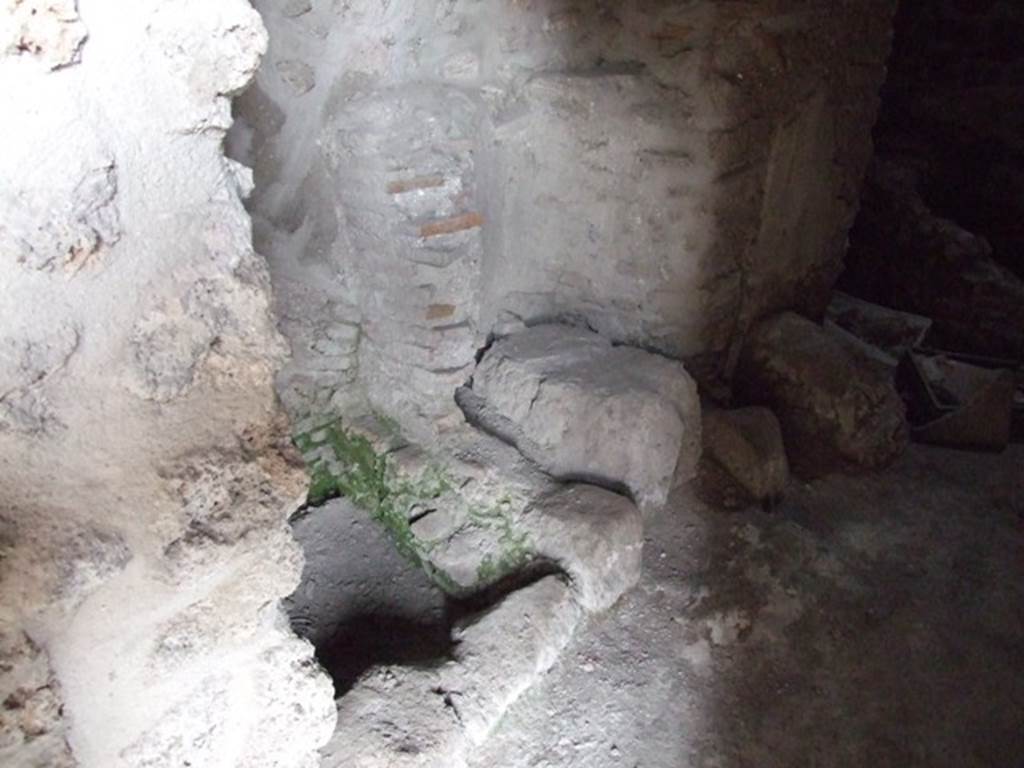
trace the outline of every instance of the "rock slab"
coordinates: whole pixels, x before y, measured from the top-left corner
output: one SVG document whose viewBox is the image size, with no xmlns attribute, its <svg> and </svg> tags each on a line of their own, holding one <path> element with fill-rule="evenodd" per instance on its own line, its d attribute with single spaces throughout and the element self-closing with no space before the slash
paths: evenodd
<svg viewBox="0 0 1024 768">
<path fill-rule="evenodd" d="M 458 768 L 465 765 L 469 749 L 483 742 L 512 703 L 549 669 L 572 636 L 583 614 L 571 588 L 558 576 L 548 576 L 505 597 L 491 609 L 466 620 L 455 629 L 456 650 L 453 658 L 433 668 L 383 667 L 371 670 L 338 702 L 338 728 L 329 744 L 322 751 L 322 768 Z"/>
<path fill-rule="evenodd" d="M 533 542 L 536 554 L 557 563 L 571 578 L 577 599 L 586 611 L 595 613 L 610 609 L 624 593 L 636 585 L 640 579 L 643 543 L 643 518 L 637 507 L 624 496 L 591 485 L 573 484 L 539 499 L 524 515 L 521 523 Z"/>
<path fill-rule="evenodd" d="M 735 380 L 736 392 L 746 403 L 769 406 L 778 416 L 794 472 L 806 478 L 838 470 L 883 467 L 899 456 L 909 439 L 904 406 L 889 376 L 852 348 L 845 346 L 816 324 L 793 313 L 781 313 L 762 322 L 751 333 L 741 353 Z"/>
<path fill-rule="evenodd" d="M 734 410 L 705 409 L 702 415 L 702 430 L 705 457 L 718 463 L 753 498 L 760 501 L 771 501 L 781 496 L 789 477 L 789 465 L 782 437 L 781 425 L 772 411 L 764 407 L 753 406 Z"/>
<path fill-rule="evenodd" d="M 473 376 L 473 390 L 504 423 L 498 429 L 527 456 L 556 478 L 581 480 L 607 486 L 627 488 L 642 509 L 656 508 L 665 502 L 677 469 L 685 480 L 693 476 L 700 452 L 700 409 L 696 386 L 681 363 L 634 348 L 613 345 L 606 339 L 588 330 L 554 324 L 536 326 L 496 342 L 484 355 Z"/>
</svg>

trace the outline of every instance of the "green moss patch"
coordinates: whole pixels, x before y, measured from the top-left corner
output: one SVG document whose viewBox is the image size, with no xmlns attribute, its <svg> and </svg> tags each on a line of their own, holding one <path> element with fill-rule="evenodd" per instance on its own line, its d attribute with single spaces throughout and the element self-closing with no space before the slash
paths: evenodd
<svg viewBox="0 0 1024 768">
<path fill-rule="evenodd" d="M 514 501 L 505 495 L 489 506 L 470 505 L 458 494 L 451 494 L 456 486 L 445 467 L 435 463 L 414 474 L 399 471 L 391 459 L 377 449 L 368 437 L 344 426 L 339 420 L 297 435 L 293 441 L 303 454 L 312 473 L 307 504 L 317 506 L 332 498 L 344 497 L 364 509 L 385 528 L 401 554 L 424 569 L 443 590 L 453 595 L 468 591 L 454 582 L 448 574 L 431 561 L 430 554 L 434 547 L 444 546 L 446 542 L 426 542 L 414 536 L 409 520 L 413 509 L 431 506 L 444 494 L 445 503 L 463 507 L 461 531 L 473 528 L 486 530 L 496 546 L 482 557 L 476 573 L 479 586 L 492 583 L 520 569 L 534 556 L 527 534 L 516 530 L 514 523 Z M 395 441 L 400 437 L 395 422 L 385 421 L 374 431 Z"/>
<path fill-rule="evenodd" d="M 430 467 L 417 478 L 401 476 L 384 455 L 378 453 L 368 438 L 347 429 L 338 421 L 295 436 L 295 444 L 306 458 L 312 473 L 307 503 L 314 506 L 341 495 L 369 512 L 374 519 L 386 528 L 401 553 L 419 565 L 423 562 L 424 546 L 413 536 L 408 519 L 408 511 L 412 506 L 434 500 L 451 487 L 441 467 Z"/>
</svg>

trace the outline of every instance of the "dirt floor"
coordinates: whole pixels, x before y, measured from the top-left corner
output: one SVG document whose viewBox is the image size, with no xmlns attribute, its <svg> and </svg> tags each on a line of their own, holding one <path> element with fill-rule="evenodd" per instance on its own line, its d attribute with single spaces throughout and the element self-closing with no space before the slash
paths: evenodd
<svg viewBox="0 0 1024 768">
<path fill-rule="evenodd" d="M 609 613 L 585 626 L 555 668 L 508 713 L 491 739 L 473 758 L 473 768 L 960 768 L 1021 768 L 1024 764 L 1024 445 L 996 457 L 913 446 L 889 472 L 860 477 L 833 476 L 806 486 L 794 481 L 784 502 L 770 513 L 758 508 L 729 512 L 709 508 L 689 488 L 677 492 L 665 513 L 649 522 L 643 582 Z"/>
</svg>

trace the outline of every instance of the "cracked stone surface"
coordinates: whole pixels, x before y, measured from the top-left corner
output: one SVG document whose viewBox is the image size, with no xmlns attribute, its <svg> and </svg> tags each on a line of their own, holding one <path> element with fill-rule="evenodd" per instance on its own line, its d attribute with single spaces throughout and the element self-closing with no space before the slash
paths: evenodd
<svg viewBox="0 0 1024 768">
<path fill-rule="evenodd" d="M 78 12 L 77 0 L 5 0 L 4 6 L 0 8 L 0 55 L 25 55 L 31 57 L 51 71 L 77 63 L 88 31 Z"/>
<path fill-rule="evenodd" d="M 877 468 L 887 465 L 906 447 L 908 436 L 905 408 L 887 369 L 878 366 L 858 349 L 835 338 L 816 323 L 792 313 L 784 313 L 765 320 L 756 327 L 741 353 L 737 374 L 739 397 L 743 402 L 770 407 L 780 420 L 788 456 L 796 472 L 807 477 L 848 468 Z"/>
<path fill-rule="evenodd" d="M 313 648 L 290 631 L 278 603 L 298 582 L 303 560 L 285 521 L 305 495 L 308 477 L 290 444 L 272 380 L 287 351 L 270 315 L 267 265 L 253 252 L 249 218 L 239 197 L 252 185 L 247 171 L 224 157 L 222 144 L 230 119 L 230 97 L 249 82 L 266 47 L 266 33 L 256 12 L 243 0 L 127 3 L 6 0 L 0 4 L 0 89 L 14 106 L 0 126 L 0 268 L 0 606 L 0 763 L 11 768 L 134 768 L 183 765 L 313 768 L 335 721 L 331 682 L 313 660 Z"/>
<path fill-rule="evenodd" d="M 683 482 L 693 476 L 700 453 L 700 408 L 696 386 L 682 364 L 631 347 L 615 346 L 594 332 L 558 325 L 540 325 L 499 340 L 487 350 L 473 374 L 472 392 L 514 429 L 503 436 L 556 478 L 581 480 L 627 488 L 642 508 L 653 509 L 664 503 L 677 472 Z"/>
</svg>

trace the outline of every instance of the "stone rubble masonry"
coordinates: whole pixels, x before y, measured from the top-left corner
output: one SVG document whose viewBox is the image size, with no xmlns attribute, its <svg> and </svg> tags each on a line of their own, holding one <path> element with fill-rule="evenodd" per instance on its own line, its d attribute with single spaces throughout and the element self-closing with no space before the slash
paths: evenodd
<svg viewBox="0 0 1024 768">
<path fill-rule="evenodd" d="M 296 418 L 321 405 L 368 404 L 396 418 L 410 435 L 426 442 L 462 422 L 451 394 L 472 372 L 474 357 L 493 333 L 517 324 L 570 319 L 583 322 L 608 338 L 691 361 L 697 378 L 728 377 L 748 327 L 762 316 L 789 307 L 814 315 L 823 310 L 843 255 L 866 162 L 889 43 L 894 0 L 768 0 L 756 3 L 509 3 L 490 5 L 464 0 L 340 4 L 255 0 L 271 31 L 270 52 L 253 85 L 240 99 L 228 148 L 256 171 L 257 191 L 251 201 L 259 249 L 269 258 L 278 301 L 296 320 L 285 332 L 292 339 L 326 321 L 321 306 L 344 307 L 345 321 L 360 326 L 354 365 L 328 379 L 296 360 L 285 403 Z M 317 85 L 301 95 L 281 77 L 281 68 L 297 72 L 301 61 Z"/>
<path fill-rule="evenodd" d="M 0 177 L 18 184 L 0 192 L 0 538 L 0 629 L 22 662 L 2 674 L 26 675 L 11 703 L 24 715 L 2 721 L 0 758 L 17 768 L 74 759 L 82 766 L 313 766 L 336 721 L 330 683 L 284 621 L 278 602 L 297 584 L 302 558 L 285 522 L 306 491 L 306 476 L 289 448 L 274 388 L 297 423 L 360 403 L 392 416 L 417 441 L 456 434 L 465 422 L 453 395 L 473 374 L 477 354 L 496 328 L 548 319 L 579 319 L 609 338 L 677 357 L 698 357 L 725 371 L 749 324 L 776 307 L 822 304 L 841 255 L 869 145 L 893 0 L 833 0 L 810 9 L 800 0 L 751 4 L 630 2 L 583 11 L 522 2 L 493 7 L 465 0 L 389 3 L 257 2 L 273 32 L 256 85 L 244 93 L 229 144 L 235 163 L 222 153 L 236 97 L 254 77 L 269 39 L 257 13 L 243 0 L 137 0 L 130 2 L 3 0 L 0 10 L 0 91 L 19 108 L 0 124 Z M 582 611 L 572 586 L 546 579 L 521 592 L 465 630 L 457 666 L 438 672 L 441 691 L 455 691 L 468 680 L 489 696 L 462 703 L 462 736 L 475 743 L 565 644 Z M 272 311 L 295 350 L 288 364 Z M 608 602 L 589 587 L 578 593 L 593 606 Z M 240 200 L 254 190 L 252 223 Z"/>
<path fill-rule="evenodd" d="M 222 141 L 231 122 L 230 101 L 252 78 L 268 41 L 259 17 L 244 0 L 96 2 L 5 0 L 0 5 L 0 88 L 10 106 L 0 127 L 0 371 L 0 761 L 7 768 L 137 768 L 175 765 L 313 768 L 336 722 L 331 682 L 316 665 L 311 646 L 293 635 L 278 604 L 296 585 L 303 561 L 285 520 L 306 493 L 307 477 L 291 448 L 272 381 L 287 352 L 271 318 L 267 264 L 255 253 L 241 196 L 252 188 L 251 173 L 223 156 Z M 339 367 L 359 333 L 331 323 Z"/>
</svg>

